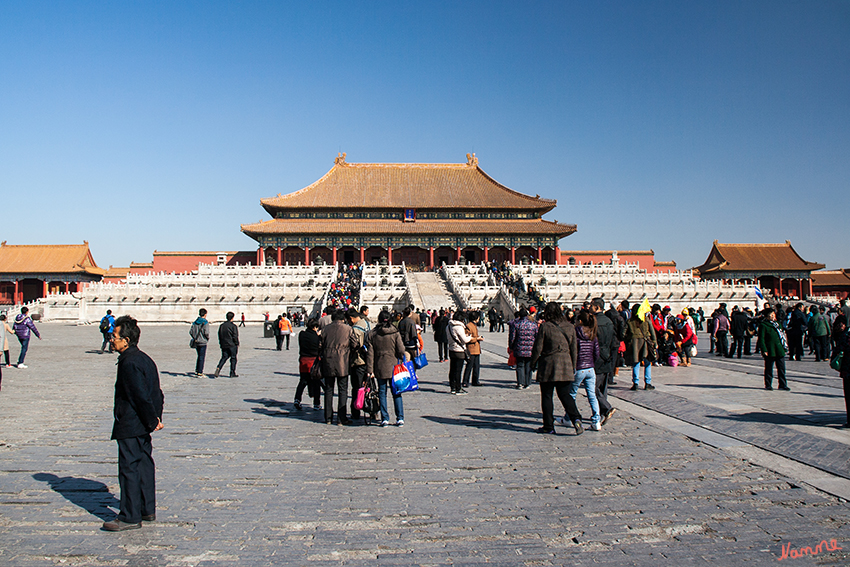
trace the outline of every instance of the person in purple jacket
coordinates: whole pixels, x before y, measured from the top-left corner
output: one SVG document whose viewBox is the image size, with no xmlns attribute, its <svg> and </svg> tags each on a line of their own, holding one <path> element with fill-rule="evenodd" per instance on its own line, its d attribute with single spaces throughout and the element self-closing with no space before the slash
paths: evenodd
<svg viewBox="0 0 850 567">
<path fill-rule="evenodd" d="M 18 360 L 17 368 L 22 369 L 28 368 L 24 362 L 32 332 L 41 340 L 39 332 L 31 319 L 28 315 L 28 307 L 21 307 L 21 313 L 16 317 L 13 329 L 21 345 L 21 349 Z"/>
<path fill-rule="evenodd" d="M 597 337 L 597 324 L 595 316 L 588 310 L 582 309 L 578 315 L 576 327 L 576 334 L 578 349 L 575 378 L 570 387 L 570 396 L 575 400 L 580 387 L 584 386 L 592 412 L 591 421 L 591 429 L 598 432 L 601 428 L 599 404 L 596 395 L 596 383 L 595 364 L 600 355 L 600 349 Z"/>
</svg>

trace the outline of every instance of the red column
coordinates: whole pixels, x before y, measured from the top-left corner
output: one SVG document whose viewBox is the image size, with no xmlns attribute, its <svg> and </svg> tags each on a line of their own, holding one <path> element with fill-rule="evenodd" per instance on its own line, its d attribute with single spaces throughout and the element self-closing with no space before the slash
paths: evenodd
<svg viewBox="0 0 850 567">
<path fill-rule="evenodd" d="M 558 246 L 556 246 L 554 250 L 555 252 L 555 258 L 554 263 L 555 265 L 560 264 L 560 250 Z"/>
<path fill-rule="evenodd" d="M 277 246 L 277 264 L 278 266 L 282 265 L 282 250 L 280 246 Z"/>
<path fill-rule="evenodd" d="M 486 246 L 484 246 L 484 261 L 485 263 L 489 261 L 488 256 L 488 252 L 489 248 Z"/>
<path fill-rule="evenodd" d="M 516 263 L 515 252 L 515 248 L 513 245 L 511 248 L 511 257 L 510 255 L 511 260 L 511 264 L 515 264 Z"/>
<path fill-rule="evenodd" d="M 361 264 L 365 263 L 365 247 L 361 246 L 360 249 L 360 260 Z"/>
<path fill-rule="evenodd" d="M 392 248 L 390 247 L 387 248 L 387 253 L 388 265 L 392 265 Z"/>
<path fill-rule="evenodd" d="M 257 249 L 256 261 L 256 265 L 258 266 L 262 265 L 262 261 L 261 257 L 262 253 L 262 246 Z"/>
<path fill-rule="evenodd" d="M 457 253 L 456 262 L 459 263 L 461 258 L 462 251 L 461 247 L 457 247 Z"/>
<path fill-rule="evenodd" d="M 798 279 L 798 289 L 799 291 L 798 296 L 802 301 L 803 297 L 803 284 L 802 279 Z"/>
<path fill-rule="evenodd" d="M 64 282 L 65 288 L 65 294 L 70 293 L 70 286 L 69 282 Z"/>
<path fill-rule="evenodd" d="M 310 248 L 305 246 L 305 265 L 309 265 L 310 263 Z"/>
<path fill-rule="evenodd" d="M 47 297 L 49 290 L 48 281 L 44 280 L 43 283 L 43 297 Z"/>
<path fill-rule="evenodd" d="M 538 256 L 537 254 L 538 262 L 541 263 L 542 263 L 542 247 L 540 246 L 538 246 Z"/>
<path fill-rule="evenodd" d="M 434 250 L 433 246 L 429 246 L 429 264 L 430 268 L 434 268 Z"/>
<path fill-rule="evenodd" d="M 333 247 L 332 248 L 332 255 L 333 263 L 336 264 L 337 262 L 337 247 L 335 246 Z"/>
</svg>

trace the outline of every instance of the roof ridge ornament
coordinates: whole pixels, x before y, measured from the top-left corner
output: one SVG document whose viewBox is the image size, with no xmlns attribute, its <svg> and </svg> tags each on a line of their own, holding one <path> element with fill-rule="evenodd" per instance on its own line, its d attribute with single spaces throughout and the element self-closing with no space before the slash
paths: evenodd
<svg viewBox="0 0 850 567">
<path fill-rule="evenodd" d="M 338 165 L 345 165 L 346 163 L 346 153 L 338 153 L 338 155 L 335 159 L 335 164 Z"/>
<path fill-rule="evenodd" d="M 478 166 L 478 159 L 475 154 L 474 152 L 472 153 L 467 153 L 466 155 L 468 162 L 467 160 L 467 165 L 472 166 Z"/>
</svg>

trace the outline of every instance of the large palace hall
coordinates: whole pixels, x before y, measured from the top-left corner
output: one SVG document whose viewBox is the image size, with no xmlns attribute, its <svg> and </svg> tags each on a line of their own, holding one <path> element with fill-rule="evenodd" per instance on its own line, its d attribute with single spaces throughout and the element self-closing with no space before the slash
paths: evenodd
<svg viewBox="0 0 850 567">
<path fill-rule="evenodd" d="M 481 169 L 474 154 L 467 156 L 467 163 L 432 164 L 348 163 L 344 152 L 335 159 L 334 166 L 319 180 L 298 191 L 261 200 L 262 205 L 272 218 L 263 222 L 242 225 L 240 230 L 258 242 L 257 263 L 272 264 L 326 262 L 382 262 L 432 267 L 442 263 L 496 261 L 558 263 L 560 239 L 576 231 L 576 226 L 545 220 L 541 217 L 556 206 L 556 201 L 514 191 L 497 182 Z"/>
</svg>

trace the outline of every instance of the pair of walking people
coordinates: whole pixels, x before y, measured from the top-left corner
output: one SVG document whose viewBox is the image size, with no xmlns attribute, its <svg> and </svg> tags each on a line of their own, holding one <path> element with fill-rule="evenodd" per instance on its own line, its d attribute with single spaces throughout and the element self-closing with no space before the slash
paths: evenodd
<svg viewBox="0 0 850 567">
<path fill-rule="evenodd" d="M 584 427 L 576 402 L 579 389 L 584 387 L 592 412 L 590 425 L 592 430 L 598 431 L 615 410 L 609 405 L 604 394 L 598 397 L 596 366 L 602 357 L 598 332 L 598 324 L 595 314 L 585 309 L 578 314 L 578 327 L 570 323 L 557 303 L 551 302 L 546 305 L 542 316 L 543 321 L 536 336 L 531 356 L 531 367 L 537 369 L 537 377 L 541 390 L 541 408 L 543 415 L 543 426 L 536 431 L 545 434 L 555 434 L 555 427 L 553 394 L 557 394 L 566 412 L 566 418 L 559 420 L 560 424 L 573 426 L 577 434 L 583 433 Z M 608 329 L 606 324 L 606 363 L 612 358 L 613 328 Z M 600 409 L 600 399 L 603 403 L 604 418 Z M 607 388 L 607 375 L 604 381 Z"/>
<path fill-rule="evenodd" d="M 227 312 L 226 321 L 219 326 L 218 333 L 219 343 L 222 355 L 214 373 L 214 377 L 219 377 L 220 373 L 226 362 L 230 360 L 230 378 L 238 377 L 236 369 L 239 341 L 238 327 L 232 322 L 235 316 L 234 312 Z M 190 340 L 190 347 L 195 349 L 197 354 L 194 375 L 198 377 L 204 377 L 205 356 L 210 337 L 209 323 L 206 318 L 207 310 L 202 308 L 199 312 L 199 316 L 193 323 L 189 330 Z"/>
</svg>

